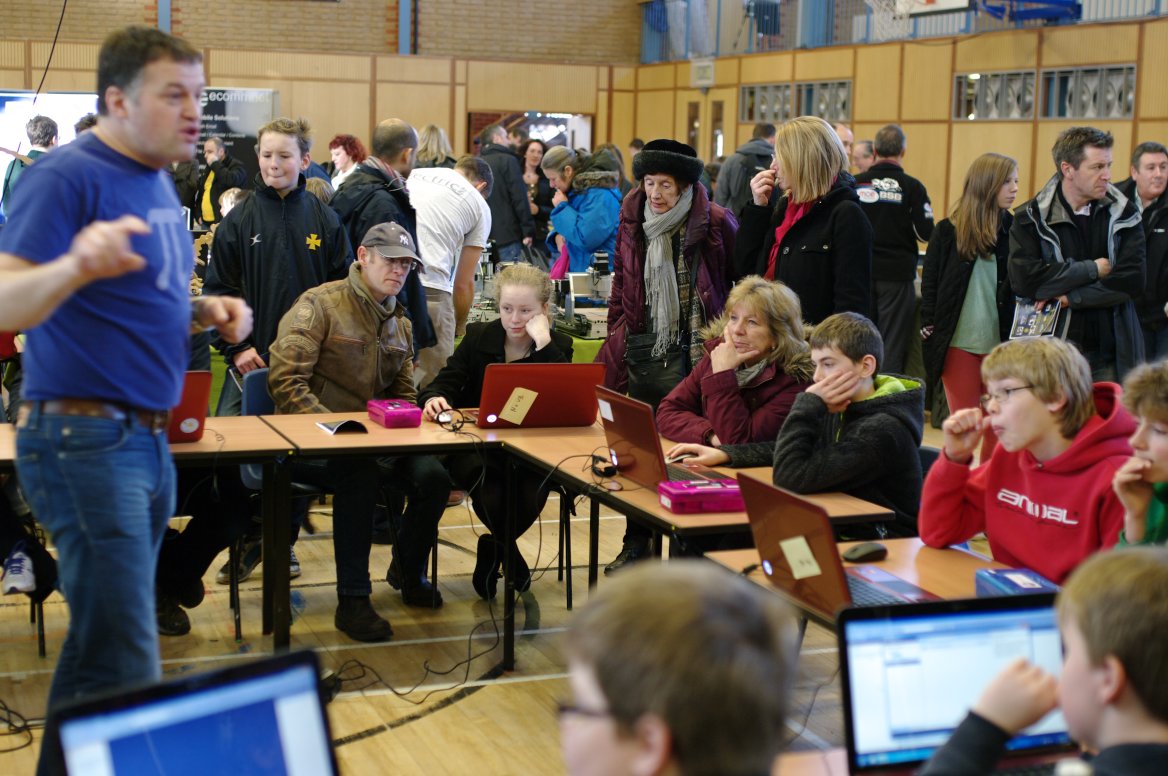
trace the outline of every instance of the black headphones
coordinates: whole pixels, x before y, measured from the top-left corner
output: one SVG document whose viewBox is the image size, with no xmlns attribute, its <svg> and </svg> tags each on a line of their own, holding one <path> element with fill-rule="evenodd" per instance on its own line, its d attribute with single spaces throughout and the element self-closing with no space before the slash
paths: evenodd
<svg viewBox="0 0 1168 776">
<path fill-rule="evenodd" d="M 599 455 L 593 454 L 592 457 L 591 471 L 595 476 L 605 478 L 614 477 L 617 473 L 617 467 L 608 459 Z"/>
<path fill-rule="evenodd" d="M 437 416 L 436 420 L 439 426 L 444 429 L 453 433 L 457 433 L 461 430 L 468 420 L 461 410 L 455 409 L 441 411 Z"/>
</svg>

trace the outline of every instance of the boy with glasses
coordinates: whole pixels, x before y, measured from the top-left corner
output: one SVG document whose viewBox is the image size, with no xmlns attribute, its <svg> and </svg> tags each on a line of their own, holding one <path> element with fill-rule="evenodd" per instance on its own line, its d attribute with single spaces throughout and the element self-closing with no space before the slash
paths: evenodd
<svg viewBox="0 0 1168 776">
<path fill-rule="evenodd" d="M 995 347 L 982 364 L 982 378 L 988 390 L 979 407 L 957 411 L 943 423 L 944 451 L 926 477 L 919 520 L 921 538 L 928 546 L 941 547 L 965 541 L 984 530 L 995 559 L 1007 565 L 1029 568 L 1060 585 L 1079 563 L 1100 548 L 1115 545 L 1125 512 L 1110 483 L 1131 452 L 1129 440 L 1137 425 L 1120 403 L 1120 387 L 1113 383 L 1092 384 L 1089 363 L 1070 343 L 1051 337 L 1014 339 Z M 970 468 L 983 433 L 992 427 L 1000 442 L 988 462 L 978 468 Z"/>
</svg>

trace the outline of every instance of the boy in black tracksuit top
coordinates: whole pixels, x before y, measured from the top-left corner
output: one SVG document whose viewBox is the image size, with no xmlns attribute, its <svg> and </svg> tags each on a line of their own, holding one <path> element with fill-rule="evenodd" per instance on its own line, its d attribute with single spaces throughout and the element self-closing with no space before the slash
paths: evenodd
<svg viewBox="0 0 1168 776">
<path fill-rule="evenodd" d="M 305 190 L 302 170 L 307 163 L 308 127 L 303 120 L 278 119 L 259 129 L 259 174 L 254 195 L 230 211 L 216 231 L 203 292 L 245 298 L 255 314 L 252 335 L 234 346 L 218 339 L 213 343 L 239 375 L 267 366 L 268 350 L 275 338 L 281 318 L 304 291 L 332 280 L 346 279 L 354 255 L 348 237 L 336 213 Z M 239 415 L 239 390 L 230 378 L 225 384 L 216 414 Z"/>
<path fill-rule="evenodd" d="M 930 199 L 923 184 L 903 171 L 902 162 L 906 149 L 904 133 L 895 125 L 888 125 L 879 131 L 874 142 L 876 161 L 869 170 L 856 176 L 856 189 L 862 208 L 873 226 L 872 272 L 876 317 L 885 346 L 884 368 L 891 373 L 902 373 L 910 347 L 917 334 L 914 319 L 916 297 L 914 284 L 919 253 L 918 242 L 928 242 L 934 225 Z"/>
</svg>

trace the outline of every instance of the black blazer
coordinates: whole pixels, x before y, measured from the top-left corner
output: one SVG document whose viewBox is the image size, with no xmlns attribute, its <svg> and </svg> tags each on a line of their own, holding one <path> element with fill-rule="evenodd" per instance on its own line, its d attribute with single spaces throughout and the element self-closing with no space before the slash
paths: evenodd
<svg viewBox="0 0 1168 776">
<path fill-rule="evenodd" d="M 485 370 L 488 364 L 505 363 L 505 342 L 506 334 L 500 321 L 496 319 L 490 322 L 469 324 L 465 335 L 443 369 L 418 395 L 418 405 L 422 406 L 433 397 L 442 396 L 454 407 L 478 407 L 480 400 Z M 525 358 L 511 363 L 563 363 L 572 361 L 573 344 L 572 337 L 552 329 L 550 344 Z"/>
</svg>

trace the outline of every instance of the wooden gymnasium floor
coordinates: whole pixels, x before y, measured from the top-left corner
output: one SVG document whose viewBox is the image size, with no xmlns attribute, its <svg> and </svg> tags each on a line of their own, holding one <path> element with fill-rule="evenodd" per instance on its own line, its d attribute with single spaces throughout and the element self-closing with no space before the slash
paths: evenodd
<svg viewBox="0 0 1168 776">
<path fill-rule="evenodd" d="M 330 506 L 313 506 L 314 535 L 302 535 L 296 547 L 304 575 L 292 582 L 292 647 L 317 649 L 324 665 L 345 678 L 340 695 L 328 706 L 338 761 L 344 774 L 562 774 L 555 704 L 567 696 L 566 665 L 559 649 L 568 620 L 563 583 L 556 580 L 559 505 L 553 492 L 539 522 L 520 541 L 520 548 L 537 574 L 529 592 L 521 596 L 517 622 L 517 671 L 501 676 L 501 609 L 478 599 L 470 585 L 477 535 L 483 530 L 466 505 L 447 510 L 440 525 L 440 583 L 446 606 L 436 611 L 407 608 L 383 580 L 391 548 L 374 545 L 371 561 L 375 605 L 393 624 L 396 638 L 387 645 L 357 644 L 333 629 L 335 599 Z M 226 587 L 215 584 L 215 573 L 226 558 L 225 552 L 205 575 L 206 601 L 190 613 L 192 632 L 184 637 L 161 637 L 165 676 L 208 670 L 271 651 L 271 640 L 259 635 L 261 590 L 258 573 L 242 585 L 244 637 L 240 644 L 234 640 Z M 39 659 L 25 596 L 0 598 L 0 702 L 30 719 L 42 718 L 48 686 L 67 623 L 67 607 L 56 593 L 44 605 L 49 656 Z M 834 637 L 812 623 L 804 641 L 788 725 L 789 750 L 807 751 L 844 745 Z M 0 728 L 0 772 L 32 774 L 40 741 L 39 728 L 29 737 Z M 586 600 L 587 506 L 584 502 L 572 524 L 573 579 L 577 605 Z M 624 518 L 602 509 L 600 555 L 602 565 L 620 550 Z M 940 445 L 940 433 L 926 426 L 926 444 Z"/>
</svg>

